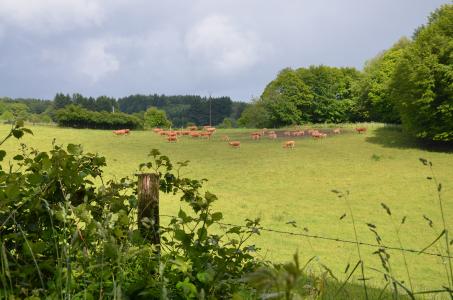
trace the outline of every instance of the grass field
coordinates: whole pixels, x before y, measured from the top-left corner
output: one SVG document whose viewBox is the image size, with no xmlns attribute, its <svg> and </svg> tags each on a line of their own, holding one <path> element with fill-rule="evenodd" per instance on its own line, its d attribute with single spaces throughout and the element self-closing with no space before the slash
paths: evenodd
<svg viewBox="0 0 453 300">
<path fill-rule="evenodd" d="M 217 208 L 223 212 L 226 222 L 241 224 L 245 218 L 261 217 L 263 227 L 284 231 L 299 232 L 352 240 L 354 236 L 350 218 L 345 201 L 332 193 L 332 189 L 350 192 L 349 199 L 357 224 L 359 239 L 365 242 L 375 243 L 374 235 L 367 229 L 366 222 L 375 224 L 386 245 L 399 246 L 392 221 L 381 206 L 382 201 L 390 207 L 394 223 L 399 224 L 404 215 L 408 217 L 401 229 L 401 240 L 405 248 L 421 249 L 437 237 L 422 215 L 432 219 L 439 235 L 441 226 L 435 185 L 425 178 L 430 175 L 429 170 L 418 161 L 420 157 L 431 160 L 438 180 L 443 183 L 442 196 L 445 202 L 447 221 L 452 230 L 453 202 L 453 152 L 443 149 L 431 150 L 423 149 L 402 134 L 397 127 L 387 127 L 377 124 L 368 124 L 368 133 L 360 135 L 349 128 L 344 133 L 321 140 L 313 140 L 309 138 L 296 138 L 296 149 L 282 149 L 284 139 L 252 141 L 246 130 L 218 130 L 211 141 L 183 138 L 177 143 L 167 143 L 164 139 L 149 131 L 132 132 L 129 136 L 114 136 L 111 131 L 67 129 L 41 126 L 29 126 L 34 132 L 34 136 L 26 135 L 21 142 L 41 150 L 49 150 L 54 137 L 58 144 L 74 143 L 83 145 L 85 151 L 98 153 L 106 157 L 108 165 L 105 171 L 105 177 L 120 177 L 134 174 L 140 162 L 147 162 L 147 155 L 151 149 L 157 148 L 174 162 L 187 160 L 191 162 L 184 172 L 187 177 L 209 179 L 206 189 L 218 195 Z M 261 249 L 260 256 L 276 262 L 290 260 L 294 252 L 298 250 L 303 262 L 316 254 L 319 261 L 329 266 L 340 279 L 347 264 L 354 265 L 358 260 L 355 245 L 273 233 L 263 232 L 256 242 Z M 407 253 L 407 257 L 411 278 L 417 291 L 447 285 L 444 266 L 439 258 Z M 394 274 L 408 282 L 400 251 L 392 251 L 390 260 Z M 161 214 L 175 214 L 180 206 L 178 201 L 163 197 L 161 201 Z M 371 253 L 377 249 L 363 246 L 361 250 L 367 266 L 380 267 L 379 258 Z M 241 149 L 232 149 L 220 137 L 225 134 L 242 142 Z M 383 285 L 382 276 L 366 268 L 366 274 L 374 285 Z M 4 146 L 10 159 L 19 146 L 19 142 L 10 139 Z M 0 136 L 4 136 L 9 129 L 8 125 L 0 125 Z M 295 221 L 296 227 L 286 222 Z M 339 220 L 345 212 L 348 217 Z"/>
</svg>

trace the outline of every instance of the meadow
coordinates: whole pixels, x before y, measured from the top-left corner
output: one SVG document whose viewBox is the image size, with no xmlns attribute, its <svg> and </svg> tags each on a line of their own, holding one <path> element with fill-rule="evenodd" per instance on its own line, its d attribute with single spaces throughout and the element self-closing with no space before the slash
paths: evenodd
<svg viewBox="0 0 453 300">
<path fill-rule="evenodd" d="M 97 153 L 108 158 L 104 178 L 118 178 L 134 175 L 140 163 L 148 161 L 147 155 L 152 148 L 157 148 L 174 162 L 190 160 L 189 166 L 182 171 L 184 175 L 193 178 L 208 178 L 206 189 L 218 196 L 217 208 L 223 212 L 226 222 L 242 224 L 244 219 L 260 217 L 262 226 L 276 230 L 310 234 L 342 239 L 353 240 L 354 236 L 350 215 L 344 198 L 339 198 L 332 190 L 349 191 L 348 199 L 356 221 L 359 240 L 374 244 L 376 239 L 365 223 L 373 223 L 386 245 L 399 246 L 395 228 L 400 228 L 400 237 L 404 248 L 421 249 L 430 244 L 441 231 L 441 218 L 438 206 L 436 187 L 426 176 L 432 176 L 428 168 L 418 161 L 422 157 L 432 161 L 436 179 L 444 184 L 441 194 L 445 202 L 445 213 L 448 222 L 453 214 L 453 152 L 447 149 L 428 149 L 420 146 L 403 134 L 398 127 L 387 127 L 381 124 L 367 124 L 367 134 L 357 134 L 352 127 L 345 125 L 342 135 L 329 135 L 326 139 L 296 138 L 296 149 L 283 149 L 281 143 L 287 139 L 251 141 L 249 134 L 252 130 L 232 129 L 218 130 L 210 141 L 183 137 L 176 143 L 169 143 L 151 131 L 133 131 L 129 136 L 114 136 L 111 131 L 82 129 L 71 129 L 48 126 L 27 126 L 34 131 L 34 135 L 26 135 L 21 142 L 40 150 L 49 150 L 54 137 L 57 144 L 75 143 L 83 145 L 85 151 Z M 332 269 L 336 276 L 343 279 L 345 267 L 349 264 L 354 265 L 358 261 L 356 245 L 297 236 L 285 235 L 263 231 L 255 243 L 261 250 L 258 255 L 266 260 L 281 262 L 290 260 L 297 250 L 303 262 L 316 255 L 316 260 Z M 438 257 L 406 253 L 412 283 L 417 291 L 447 285 L 444 265 Z M 390 260 L 394 276 L 408 282 L 401 252 L 391 251 Z M 361 250 L 366 266 L 380 268 L 380 259 L 373 253 L 377 248 L 362 246 Z M 162 196 L 160 206 L 162 214 L 175 215 L 180 205 L 178 200 Z M 372 285 L 382 286 L 384 282 L 381 275 L 367 268 L 365 272 Z M 20 148 L 17 140 L 10 140 L 3 145 L 10 159 Z M 241 140 L 241 149 L 232 148 L 220 138 L 227 134 L 231 140 Z M 0 125 L 0 136 L 4 136 L 9 129 L 8 125 Z M 392 210 L 390 217 L 380 204 L 384 203 Z M 430 218 L 433 222 L 434 231 L 423 216 Z M 404 224 L 400 225 L 402 217 L 406 217 Z M 436 252 L 435 244 L 429 251 Z"/>
</svg>

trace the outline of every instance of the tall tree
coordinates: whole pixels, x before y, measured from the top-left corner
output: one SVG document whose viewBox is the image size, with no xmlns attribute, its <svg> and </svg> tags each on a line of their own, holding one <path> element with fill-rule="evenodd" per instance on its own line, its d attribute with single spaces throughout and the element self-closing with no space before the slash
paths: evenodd
<svg viewBox="0 0 453 300">
<path fill-rule="evenodd" d="M 160 127 L 169 127 L 172 125 L 170 121 L 167 118 L 165 111 L 161 110 L 158 109 L 154 107 L 150 107 L 144 114 L 144 119 L 145 127 L 149 128 Z"/>
<path fill-rule="evenodd" d="M 62 93 L 57 93 L 55 97 L 54 98 L 54 107 L 56 110 L 59 109 L 63 108 L 72 103 L 71 98 L 69 95 L 65 95 Z"/>
<path fill-rule="evenodd" d="M 429 18 L 428 24 L 418 29 L 414 41 L 404 52 L 397 66 L 391 82 L 391 96 L 397 104 L 398 109 L 400 113 L 403 126 L 408 132 L 419 138 L 442 141 L 453 141 L 453 4 L 446 4 L 435 11 Z"/>
<path fill-rule="evenodd" d="M 409 39 L 403 37 L 389 49 L 379 54 L 374 58 L 366 62 L 364 69 L 364 75 L 360 81 L 359 102 L 359 106 L 363 114 L 363 117 L 367 120 L 389 123 L 400 123 L 400 118 L 399 113 L 394 102 L 391 98 L 390 83 L 396 68 L 397 64 L 406 49 L 411 43 Z"/>
<path fill-rule="evenodd" d="M 261 97 L 261 100 L 265 108 L 269 113 L 270 122 L 274 126 L 280 126 L 294 124 L 298 124 L 305 121 L 309 121 L 311 117 L 313 95 L 309 88 L 294 70 L 288 68 L 281 71 L 275 80 L 271 81 L 266 87 Z"/>
</svg>

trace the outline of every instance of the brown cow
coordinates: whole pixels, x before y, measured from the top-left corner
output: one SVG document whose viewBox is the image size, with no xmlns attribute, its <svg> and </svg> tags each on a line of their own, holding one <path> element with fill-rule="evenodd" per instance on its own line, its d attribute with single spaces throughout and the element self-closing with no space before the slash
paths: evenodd
<svg viewBox="0 0 453 300">
<path fill-rule="evenodd" d="M 295 141 L 287 141 L 283 143 L 283 148 L 289 148 L 293 149 L 295 146 Z"/>
<path fill-rule="evenodd" d="M 272 133 L 268 134 L 269 139 L 277 139 L 277 134 L 275 133 Z"/>
<path fill-rule="evenodd" d="M 127 135 L 131 132 L 130 131 L 129 129 L 122 129 L 118 130 L 114 130 L 113 133 L 116 135 Z"/>
<path fill-rule="evenodd" d="M 340 128 L 337 128 L 333 129 L 333 134 L 340 134 L 341 132 Z"/>
<path fill-rule="evenodd" d="M 359 127 L 357 128 L 354 129 L 360 134 L 363 133 L 367 131 L 367 128 L 365 127 Z"/>
<path fill-rule="evenodd" d="M 251 132 L 251 136 L 252 140 L 259 140 L 261 136 L 260 133 L 256 132 L 252 133 Z"/>
<path fill-rule="evenodd" d="M 211 132 L 201 132 L 200 135 L 203 139 L 204 138 L 210 139 L 210 138 L 212 134 Z"/>
<path fill-rule="evenodd" d="M 167 141 L 170 142 L 177 142 L 178 139 L 176 135 L 171 135 L 167 137 Z"/>
<path fill-rule="evenodd" d="M 229 144 L 229 145 L 234 148 L 240 148 L 240 141 L 232 141 L 227 143 Z"/>
</svg>

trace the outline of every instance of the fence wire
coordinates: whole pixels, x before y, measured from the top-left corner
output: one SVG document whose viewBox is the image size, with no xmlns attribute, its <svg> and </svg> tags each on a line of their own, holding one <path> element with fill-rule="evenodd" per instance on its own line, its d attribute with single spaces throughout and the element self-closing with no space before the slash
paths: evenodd
<svg viewBox="0 0 453 300">
<path fill-rule="evenodd" d="M 340 243 L 349 244 L 356 244 L 371 247 L 384 249 L 389 250 L 394 250 L 406 252 L 414 254 L 420 254 L 438 257 L 442 258 L 446 258 L 453 259 L 453 256 L 443 255 L 443 254 L 424 251 L 414 249 L 383 245 L 359 241 L 336 238 L 319 235 L 306 233 L 295 232 L 266 228 L 258 225 L 257 229 L 262 231 L 267 232 L 284 235 L 298 236 L 322 240 L 332 241 Z M 219 222 L 215 221 L 214 223 L 224 226 L 231 227 L 250 228 L 244 225 L 240 225 L 229 223 Z M 176 218 L 180 217 L 169 215 L 159 215 L 163 217 Z"/>
</svg>

